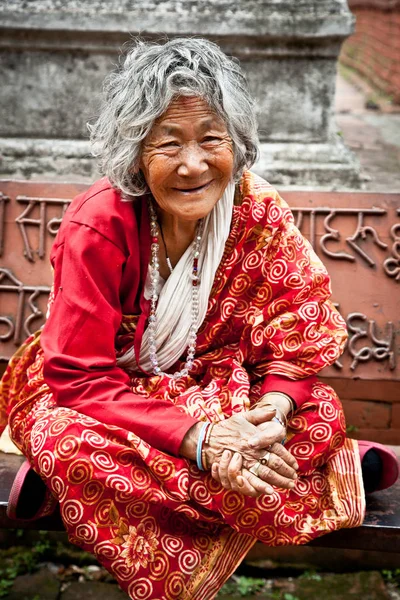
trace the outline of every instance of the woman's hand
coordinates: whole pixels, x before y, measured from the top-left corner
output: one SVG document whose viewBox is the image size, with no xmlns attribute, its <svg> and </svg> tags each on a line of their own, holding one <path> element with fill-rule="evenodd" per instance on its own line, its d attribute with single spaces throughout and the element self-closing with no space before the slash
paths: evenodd
<svg viewBox="0 0 400 600">
<path fill-rule="evenodd" d="M 210 445 L 206 450 L 208 464 L 212 463 L 212 476 L 227 489 L 233 489 L 247 495 L 256 496 L 263 493 L 272 493 L 273 489 L 268 484 L 289 489 L 293 488 L 298 466 L 295 460 L 285 448 L 279 443 L 286 435 L 285 429 L 278 423 L 272 420 L 276 412 L 270 407 L 252 409 L 254 410 L 234 416 L 215 425 L 210 440 Z M 266 455 L 266 448 L 270 451 L 268 466 L 260 466 L 257 477 L 249 471 L 255 464 Z"/>
<path fill-rule="evenodd" d="M 243 460 L 241 454 L 237 452 L 232 455 L 232 451 L 225 450 L 219 462 L 215 461 L 212 466 L 211 471 L 213 478 L 220 483 L 226 489 L 236 491 L 244 495 L 255 497 L 265 494 L 269 495 L 273 493 L 273 488 L 268 484 L 252 474 L 248 470 L 243 468 Z"/>
<path fill-rule="evenodd" d="M 229 450 L 225 450 L 220 460 L 213 463 L 211 471 L 213 478 L 220 482 L 225 489 L 231 489 L 239 492 L 245 495 L 256 497 L 262 494 L 269 494 L 273 493 L 273 489 L 271 485 L 282 488 L 291 489 L 295 486 L 294 480 L 297 476 L 296 471 L 299 467 L 295 459 L 280 443 L 276 442 L 269 447 L 268 450 L 270 457 L 268 461 L 268 466 L 260 466 L 257 477 L 249 469 L 243 468 L 243 460 L 239 453 L 232 454 Z M 263 455 L 267 454 L 264 448 Z"/>
<path fill-rule="evenodd" d="M 234 415 L 228 419 L 214 424 L 209 443 L 205 448 L 207 464 L 212 466 L 212 476 L 227 489 L 234 489 L 246 495 L 255 496 L 262 494 L 270 494 L 274 491 L 269 484 L 290 489 L 296 476 L 295 471 L 297 467 L 295 460 L 280 443 L 286 434 L 285 429 L 278 423 L 272 420 L 275 415 L 275 409 L 267 406 L 260 408 L 256 408 L 248 412 Z M 179 454 L 196 461 L 196 450 L 199 433 L 202 423 L 198 423 L 189 430 L 184 439 Z M 260 459 L 264 457 L 269 447 L 276 449 L 276 459 L 271 452 L 271 464 L 260 467 L 258 477 L 249 471 Z"/>
<path fill-rule="evenodd" d="M 280 442 L 285 436 L 285 431 L 281 424 L 271 420 L 275 417 L 275 410 L 270 407 L 264 407 L 234 415 L 227 419 L 214 424 L 209 445 L 205 448 L 207 463 L 210 465 L 220 460 L 225 449 L 232 451 L 232 455 L 236 452 L 240 453 L 243 459 L 243 464 L 247 469 L 254 465 L 265 453 L 265 448 L 276 442 Z"/>
</svg>

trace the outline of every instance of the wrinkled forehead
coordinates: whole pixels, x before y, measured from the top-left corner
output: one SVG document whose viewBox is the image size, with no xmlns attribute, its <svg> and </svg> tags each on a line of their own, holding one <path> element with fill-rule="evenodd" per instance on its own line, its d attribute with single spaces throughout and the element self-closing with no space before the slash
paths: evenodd
<svg viewBox="0 0 400 600">
<path fill-rule="evenodd" d="M 196 96 L 179 96 L 172 101 L 167 109 L 155 122 L 151 132 L 162 131 L 168 133 L 172 133 L 183 126 L 187 126 L 188 124 L 202 128 L 217 127 L 226 129 L 224 121 L 203 98 Z"/>
</svg>

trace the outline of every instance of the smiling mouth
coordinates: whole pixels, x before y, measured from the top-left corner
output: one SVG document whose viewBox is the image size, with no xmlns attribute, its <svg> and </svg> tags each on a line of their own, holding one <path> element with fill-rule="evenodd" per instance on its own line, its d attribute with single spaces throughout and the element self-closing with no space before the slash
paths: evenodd
<svg viewBox="0 0 400 600">
<path fill-rule="evenodd" d="M 211 181 L 208 182 L 200 186 L 187 187 L 183 188 L 173 188 L 174 190 L 179 192 L 182 193 L 188 193 L 186 194 L 195 193 L 201 191 L 202 191 L 208 187 L 211 183 Z"/>
</svg>

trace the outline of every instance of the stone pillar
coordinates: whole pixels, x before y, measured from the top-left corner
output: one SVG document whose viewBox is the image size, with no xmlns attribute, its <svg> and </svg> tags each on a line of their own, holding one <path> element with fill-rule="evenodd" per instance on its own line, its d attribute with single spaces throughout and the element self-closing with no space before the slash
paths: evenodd
<svg viewBox="0 0 400 600">
<path fill-rule="evenodd" d="M 0 94 L 0 149 L 3 158 L 0 170 L 0 176 L 86 180 L 95 177 L 95 167 L 89 153 L 85 122 L 94 114 L 102 80 L 116 62 L 119 49 L 133 34 L 152 39 L 167 36 L 201 35 L 219 43 L 225 52 L 237 56 L 247 74 L 251 89 L 258 101 L 261 147 L 261 159 L 254 169 L 275 184 L 299 186 L 359 186 L 358 164 L 337 133 L 333 115 L 336 63 L 342 41 L 352 32 L 353 19 L 345 0 L 189 0 L 32 0 L 9 0 L 0 5 L 0 58 L 3 76 Z"/>
</svg>

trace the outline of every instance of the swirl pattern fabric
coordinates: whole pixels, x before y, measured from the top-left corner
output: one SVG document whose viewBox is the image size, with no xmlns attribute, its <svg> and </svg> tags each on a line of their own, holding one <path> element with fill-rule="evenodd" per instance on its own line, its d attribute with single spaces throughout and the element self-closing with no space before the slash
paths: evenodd
<svg viewBox="0 0 400 600">
<path fill-rule="evenodd" d="M 289 420 L 287 447 L 299 464 L 299 477 L 293 490 L 274 489 L 274 495 L 253 499 L 224 489 L 191 461 L 165 454 L 130 431 L 101 422 L 70 409 L 57 406 L 43 376 L 43 356 L 39 334 L 31 336 L 11 360 L 1 383 L 0 415 L 8 415 L 12 437 L 60 504 L 61 514 L 71 541 L 92 553 L 109 570 L 132 599 L 170 600 L 174 598 L 202 600 L 211 599 L 257 540 L 272 546 L 303 544 L 329 531 L 361 525 L 365 508 L 359 456 L 356 442 L 346 439 L 344 415 L 338 397 L 328 385 L 316 381 L 310 397 Z M 346 338 L 343 320 L 329 301 L 330 285 L 326 270 L 293 224 L 293 218 L 285 202 L 260 179 L 247 172 L 242 182 L 242 204 L 235 207 L 231 232 L 213 285 L 206 317 L 199 332 L 196 364 L 190 376 L 169 384 L 168 378 L 133 374 L 131 380 L 132 391 L 149 399 L 164 398 L 199 420 L 215 422 L 251 408 L 260 396 L 263 379 L 274 373 L 296 380 L 316 373 L 339 357 Z M 117 346 L 122 354 L 135 335 L 138 316 L 126 316 L 121 324 Z"/>
</svg>

